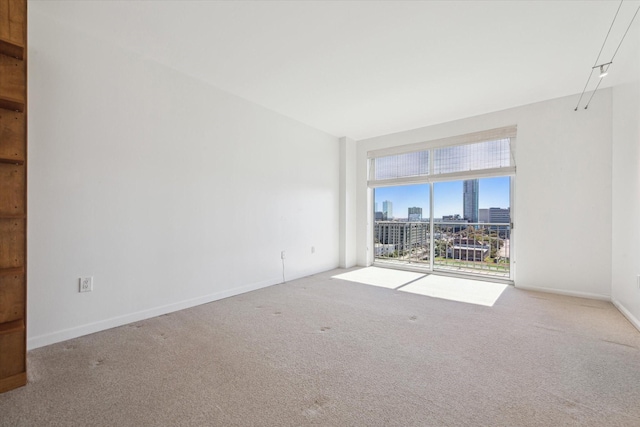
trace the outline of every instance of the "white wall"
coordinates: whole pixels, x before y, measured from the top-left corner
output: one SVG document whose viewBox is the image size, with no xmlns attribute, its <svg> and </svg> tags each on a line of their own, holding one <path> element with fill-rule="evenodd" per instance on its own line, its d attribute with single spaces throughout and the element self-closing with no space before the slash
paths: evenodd
<svg viewBox="0 0 640 427">
<path fill-rule="evenodd" d="M 613 88 L 613 179 L 612 204 L 613 208 L 612 237 L 612 300 L 625 315 L 640 329 L 640 287 L 637 278 L 640 272 L 640 112 L 640 82 Z"/>
<path fill-rule="evenodd" d="M 574 96 L 556 99 L 456 121 L 370 139 L 358 141 L 358 218 L 367 218 L 366 152 L 374 149 L 426 141 L 511 125 L 518 125 L 516 157 L 517 172 L 513 210 L 515 218 L 514 242 L 516 251 L 515 278 L 516 286 L 598 298 L 610 298 L 611 262 L 611 175 L 612 171 L 611 138 L 611 89 L 597 91 L 588 110 L 573 111 L 579 97 Z M 362 220 L 358 228 L 358 265 L 367 265 L 367 249 L 369 221 Z"/>
<path fill-rule="evenodd" d="M 635 47 L 629 50 L 635 54 L 629 57 L 627 62 L 622 64 L 633 78 L 626 84 L 613 88 L 613 132 L 612 225 L 612 301 L 640 330 L 640 283 L 637 278 L 640 273 L 640 106 L 640 30 L 636 24 L 635 31 L 629 33 L 626 43 L 632 46 L 635 41 Z"/>
<path fill-rule="evenodd" d="M 129 52 L 61 26 L 37 12 L 37 3 L 29 7 L 29 92 L 28 347 L 32 348 L 283 281 L 280 251 L 286 250 L 286 280 L 334 268 L 338 266 L 339 190 L 339 147 L 337 139 Z M 78 294 L 78 277 L 94 275 L 94 292 Z"/>
</svg>

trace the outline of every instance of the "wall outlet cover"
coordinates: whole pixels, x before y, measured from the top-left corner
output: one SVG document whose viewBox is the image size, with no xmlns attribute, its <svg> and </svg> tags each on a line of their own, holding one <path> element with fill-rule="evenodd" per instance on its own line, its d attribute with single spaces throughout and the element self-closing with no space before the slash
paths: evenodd
<svg viewBox="0 0 640 427">
<path fill-rule="evenodd" d="M 79 292 L 91 292 L 93 289 L 93 279 L 92 275 L 87 277 L 81 277 L 79 280 Z"/>
</svg>

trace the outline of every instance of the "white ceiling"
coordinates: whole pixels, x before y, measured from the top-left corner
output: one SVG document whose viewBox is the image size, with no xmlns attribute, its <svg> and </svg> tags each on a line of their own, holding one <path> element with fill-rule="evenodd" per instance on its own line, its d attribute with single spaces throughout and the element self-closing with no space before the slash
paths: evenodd
<svg viewBox="0 0 640 427">
<path fill-rule="evenodd" d="M 616 1 L 253 1 L 118 1 L 29 1 L 30 11 L 45 14 L 95 37 L 106 40 L 278 112 L 336 136 L 346 136 L 361 139 L 457 119 L 581 92 L 620 2 Z M 631 69 L 632 57 L 640 55 L 640 20 L 638 16 L 601 88 L 624 82 L 640 69 Z M 609 61 L 640 2 L 627 0 L 623 5 L 599 62 Z M 590 90 L 598 79 L 595 75 Z"/>
</svg>

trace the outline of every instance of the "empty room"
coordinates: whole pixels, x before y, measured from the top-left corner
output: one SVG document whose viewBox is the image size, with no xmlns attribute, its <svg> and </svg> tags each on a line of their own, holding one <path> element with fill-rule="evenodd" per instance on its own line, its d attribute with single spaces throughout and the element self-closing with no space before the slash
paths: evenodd
<svg viewBox="0 0 640 427">
<path fill-rule="evenodd" d="M 166 1 L 0 0 L 0 426 L 640 426 L 640 21 L 640 1 Z"/>
</svg>

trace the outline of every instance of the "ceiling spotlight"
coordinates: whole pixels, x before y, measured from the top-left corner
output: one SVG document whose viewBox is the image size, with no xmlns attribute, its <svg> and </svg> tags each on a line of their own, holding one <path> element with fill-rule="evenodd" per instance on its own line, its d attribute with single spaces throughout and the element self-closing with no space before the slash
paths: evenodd
<svg viewBox="0 0 640 427">
<path fill-rule="evenodd" d="M 613 62 L 606 62 L 608 63 L 603 63 L 592 67 L 592 71 L 599 68 L 599 77 L 601 78 L 605 77 L 608 73 L 608 69 L 612 63 Z"/>
<path fill-rule="evenodd" d="M 603 78 L 604 77 L 609 73 L 605 70 L 604 65 L 600 65 L 600 71 L 599 78 Z"/>
</svg>

